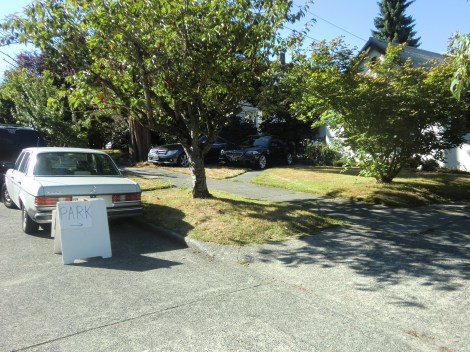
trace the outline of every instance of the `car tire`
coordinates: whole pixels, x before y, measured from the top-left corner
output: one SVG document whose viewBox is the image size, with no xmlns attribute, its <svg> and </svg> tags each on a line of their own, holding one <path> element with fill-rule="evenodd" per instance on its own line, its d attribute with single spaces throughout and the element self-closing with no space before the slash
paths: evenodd
<svg viewBox="0 0 470 352">
<path fill-rule="evenodd" d="M 22 225 L 23 231 L 27 234 L 33 234 L 37 232 L 39 228 L 39 224 L 33 220 L 31 218 L 27 212 L 26 208 L 23 205 L 22 210 Z"/>
<path fill-rule="evenodd" d="M 184 153 L 180 155 L 177 161 L 178 166 L 184 167 L 188 167 L 189 165 L 189 160 L 186 154 Z"/>
<path fill-rule="evenodd" d="M 12 209 L 16 209 L 17 208 L 15 204 L 10 197 L 5 183 L 4 182 L 1 188 L 1 198 L 5 207 Z"/>
<path fill-rule="evenodd" d="M 286 164 L 290 166 L 291 165 L 293 164 L 293 157 L 291 153 L 288 153 L 286 157 Z"/>
<path fill-rule="evenodd" d="M 262 170 L 266 168 L 267 164 L 267 159 L 265 155 L 263 154 L 262 153 L 258 159 L 257 164 L 258 169 L 260 169 Z"/>
</svg>

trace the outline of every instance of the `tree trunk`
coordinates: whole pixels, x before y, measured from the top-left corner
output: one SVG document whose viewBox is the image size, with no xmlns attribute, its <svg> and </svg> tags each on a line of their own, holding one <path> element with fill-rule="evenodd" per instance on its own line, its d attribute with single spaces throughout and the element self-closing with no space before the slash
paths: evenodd
<svg viewBox="0 0 470 352">
<path fill-rule="evenodd" d="M 150 146 L 150 130 L 146 127 L 141 124 L 138 120 L 133 118 L 129 118 L 129 130 L 130 134 L 129 153 L 131 159 L 135 162 L 147 160 L 147 156 Z"/>
<path fill-rule="evenodd" d="M 205 171 L 204 160 L 198 151 L 191 154 L 193 155 L 189 155 L 190 162 L 189 167 L 191 171 L 192 179 L 192 194 L 193 198 L 211 198 L 212 196 L 208 190 Z"/>
</svg>

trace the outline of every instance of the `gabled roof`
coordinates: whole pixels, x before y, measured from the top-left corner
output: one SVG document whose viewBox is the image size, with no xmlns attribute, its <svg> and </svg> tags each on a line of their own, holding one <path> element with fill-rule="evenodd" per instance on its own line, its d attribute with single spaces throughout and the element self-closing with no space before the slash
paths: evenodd
<svg viewBox="0 0 470 352">
<path fill-rule="evenodd" d="M 413 47 L 409 46 L 405 46 L 400 56 L 404 59 L 411 58 L 414 66 L 419 66 L 431 60 L 436 60 L 440 62 L 443 60 L 443 55 L 434 52 L 428 51 Z M 372 49 L 376 50 L 383 54 L 385 54 L 387 47 L 389 43 L 383 40 L 371 37 L 366 43 L 360 51 L 360 53 L 364 52 L 368 52 Z"/>
</svg>

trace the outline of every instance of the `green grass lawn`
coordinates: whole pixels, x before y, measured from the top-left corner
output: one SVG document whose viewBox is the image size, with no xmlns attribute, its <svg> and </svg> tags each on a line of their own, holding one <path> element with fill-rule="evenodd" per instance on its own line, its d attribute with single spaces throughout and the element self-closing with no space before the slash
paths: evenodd
<svg viewBox="0 0 470 352">
<path fill-rule="evenodd" d="M 390 184 L 378 184 L 374 178 L 359 176 L 359 169 L 350 169 L 344 172 L 342 168 L 327 167 L 293 166 L 295 167 L 269 168 L 252 180 L 253 183 L 321 195 L 344 198 L 356 201 L 363 201 L 372 203 L 406 207 L 470 199 L 470 174 L 458 174 L 438 172 L 403 172 Z"/>
</svg>

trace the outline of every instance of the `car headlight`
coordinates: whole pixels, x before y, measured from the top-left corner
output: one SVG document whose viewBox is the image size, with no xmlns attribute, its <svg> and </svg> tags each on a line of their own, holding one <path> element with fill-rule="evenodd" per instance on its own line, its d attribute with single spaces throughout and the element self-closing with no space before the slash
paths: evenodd
<svg viewBox="0 0 470 352">
<path fill-rule="evenodd" d="M 225 151 L 226 150 L 222 149 L 221 148 L 220 155 L 225 155 Z"/>
<path fill-rule="evenodd" d="M 247 152 L 246 154 L 251 156 L 255 156 L 259 154 L 259 152 L 257 151 L 247 151 Z"/>
</svg>

